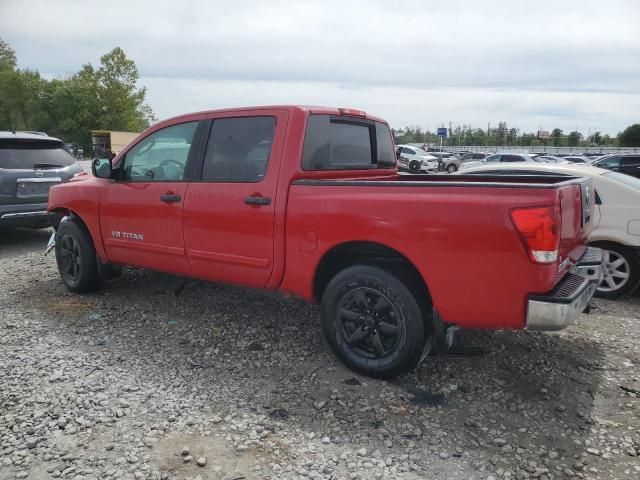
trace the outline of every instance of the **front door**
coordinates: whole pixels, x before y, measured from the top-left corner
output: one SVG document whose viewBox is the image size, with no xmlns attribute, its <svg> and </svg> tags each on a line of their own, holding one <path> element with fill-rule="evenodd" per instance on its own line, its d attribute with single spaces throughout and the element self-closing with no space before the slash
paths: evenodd
<svg viewBox="0 0 640 480">
<path fill-rule="evenodd" d="M 125 157 L 120 161 L 119 178 L 105 189 L 101 199 L 100 214 L 102 235 L 108 258 L 113 263 L 145 267 L 177 274 L 189 274 L 189 268 L 184 246 L 182 226 L 184 201 L 194 155 L 192 146 L 198 122 L 194 121 L 170 126 L 156 131 L 143 139 L 126 153 Z"/>
<path fill-rule="evenodd" d="M 184 214 L 184 235 L 189 262 L 193 276 L 213 281 L 218 281 L 257 287 L 265 286 L 273 269 L 274 261 L 274 224 L 277 184 L 288 113 L 277 110 L 265 110 L 258 116 L 254 113 L 250 116 L 242 112 L 227 114 L 222 118 L 213 118 L 202 165 L 187 189 Z"/>
</svg>

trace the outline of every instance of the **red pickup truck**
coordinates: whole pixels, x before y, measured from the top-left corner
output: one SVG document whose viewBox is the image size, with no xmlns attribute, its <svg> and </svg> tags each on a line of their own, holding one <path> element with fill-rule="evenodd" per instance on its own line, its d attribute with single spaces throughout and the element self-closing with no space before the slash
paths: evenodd
<svg viewBox="0 0 640 480">
<path fill-rule="evenodd" d="M 398 174 L 391 133 L 387 122 L 357 110 L 315 107 L 277 106 L 209 111 L 179 116 L 152 126 L 112 160 L 95 160 L 92 173 L 50 189 L 49 210 L 63 217 L 51 242 L 64 285 L 73 292 L 88 292 L 98 288 L 111 265 L 137 266 L 192 278 L 288 292 L 321 305 L 322 328 L 333 351 L 349 367 L 369 376 L 390 377 L 410 370 L 435 346 L 443 346 L 455 328 L 556 330 L 567 326 L 586 308 L 601 276 L 602 252 L 584 245 L 592 226 L 593 189 L 589 179 L 546 176 L 529 178 Z"/>
</svg>

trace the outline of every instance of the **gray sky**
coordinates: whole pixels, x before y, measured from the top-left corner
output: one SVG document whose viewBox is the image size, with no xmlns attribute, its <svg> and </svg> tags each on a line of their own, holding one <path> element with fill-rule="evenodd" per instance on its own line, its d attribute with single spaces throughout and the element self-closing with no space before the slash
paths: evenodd
<svg viewBox="0 0 640 480">
<path fill-rule="evenodd" d="M 640 120 L 640 0 L 572 1 L 397 1 L 179 1 L 72 1 L 0 0 L 0 34 L 16 51 L 20 67 L 37 69 L 47 77 L 69 76 L 87 62 L 98 64 L 100 56 L 118 45 L 138 64 L 142 84 L 148 87 L 148 101 L 159 118 L 199 110 L 233 106 L 296 103 L 360 108 L 387 119 L 395 128 L 416 124 L 432 130 L 442 123 L 467 124 L 482 128 L 502 120 L 527 131 L 557 128 L 587 132 L 596 128 L 611 135 Z"/>
</svg>

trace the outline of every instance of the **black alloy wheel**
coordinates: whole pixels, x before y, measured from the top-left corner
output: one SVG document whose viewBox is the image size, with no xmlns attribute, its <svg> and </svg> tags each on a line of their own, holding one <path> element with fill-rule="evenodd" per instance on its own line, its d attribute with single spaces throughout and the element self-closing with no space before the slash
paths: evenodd
<svg viewBox="0 0 640 480">
<path fill-rule="evenodd" d="M 323 331 L 332 350 L 344 364 L 358 373 L 377 378 L 390 378 L 409 371 L 417 365 L 424 351 L 432 326 L 425 318 L 425 312 L 429 311 L 428 303 L 414 283 L 399 272 L 392 272 L 372 265 L 357 265 L 343 269 L 328 284 L 322 297 L 321 311 Z"/>
<path fill-rule="evenodd" d="M 362 287 L 354 290 L 342 298 L 338 313 L 341 332 L 347 344 L 359 355 L 369 358 L 380 358 L 386 356 L 397 347 L 401 334 L 405 334 L 405 325 L 395 306 L 391 302 L 382 292 L 371 288 Z"/>
<path fill-rule="evenodd" d="M 82 256 L 79 245 L 72 235 L 66 233 L 60 240 L 60 263 L 59 267 L 61 275 L 73 283 L 77 282 L 80 277 L 82 261 Z"/>
</svg>

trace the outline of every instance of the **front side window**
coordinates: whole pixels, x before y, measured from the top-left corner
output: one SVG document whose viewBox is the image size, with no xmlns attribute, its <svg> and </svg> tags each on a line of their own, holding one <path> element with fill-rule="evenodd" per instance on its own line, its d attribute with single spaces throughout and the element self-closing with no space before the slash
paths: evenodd
<svg viewBox="0 0 640 480">
<path fill-rule="evenodd" d="M 206 150 L 201 180 L 220 182 L 242 182 L 253 183 L 261 181 L 265 176 L 276 127 L 276 118 L 271 116 L 258 116 L 254 117 L 239 117 L 218 119 L 214 120 Z"/>
<path fill-rule="evenodd" d="M 487 156 L 486 161 L 488 163 L 499 162 L 501 157 L 500 155 L 493 155 L 488 157 Z"/>
<path fill-rule="evenodd" d="M 186 167 L 194 136 L 198 122 L 189 122 L 164 128 L 153 133 L 145 138 L 128 151 L 124 159 L 123 179 L 133 181 L 180 181 L 185 179 Z"/>
</svg>

